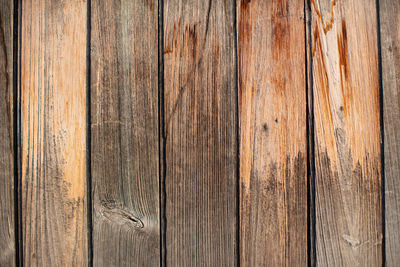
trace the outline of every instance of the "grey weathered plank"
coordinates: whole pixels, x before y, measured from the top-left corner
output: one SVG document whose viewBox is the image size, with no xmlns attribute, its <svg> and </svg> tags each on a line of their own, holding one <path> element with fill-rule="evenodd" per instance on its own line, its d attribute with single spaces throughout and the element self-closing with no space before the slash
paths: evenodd
<svg viewBox="0 0 400 267">
<path fill-rule="evenodd" d="M 237 12 L 238 16 L 239 101 L 240 141 L 240 195 L 241 199 L 240 214 L 240 244 L 241 266 L 307 266 L 307 149 L 306 98 L 305 55 L 304 0 L 270 1 L 240 1 Z"/>
<path fill-rule="evenodd" d="M 108 1 L 92 0 L 91 29 L 91 134 L 93 197 L 93 252 L 94 266 L 158 266 L 160 262 L 160 225 L 159 202 L 159 180 L 158 83 L 157 1 L 127 0 L 120 1 L 114 0 Z"/>
<path fill-rule="evenodd" d="M 236 208 L 237 134 L 237 117 L 235 71 L 235 48 L 234 1 L 166 0 L 164 4 L 164 13 L 165 107 L 166 169 L 165 185 L 166 199 L 166 262 L 168 266 L 236 266 L 236 241 L 237 219 Z"/>
<path fill-rule="evenodd" d="M 34 0 L 30 1 L 22 1 L 20 64 L 21 145 L 22 149 L 21 176 L 21 186 L 22 216 L 21 221 L 23 244 L 23 266 L 86 266 L 88 261 L 87 254 L 86 150 L 86 26 L 87 16 L 86 1 L 78 0 L 59 1 L 45 0 Z"/>
<path fill-rule="evenodd" d="M 400 1 L 386 0 L 380 0 L 381 46 L 382 66 L 383 103 L 384 125 L 384 132 L 385 182 L 385 222 L 386 260 L 387 266 L 397 266 L 400 262 L 400 164 L 400 30 Z"/>
<path fill-rule="evenodd" d="M 13 156 L 15 151 L 13 149 L 14 143 L 13 126 L 13 110 L 14 112 L 13 101 L 14 97 L 13 92 L 13 16 L 13 0 L 0 0 L 0 93 L 0 211 L 0 266 L 11 266 L 15 264 L 15 255 L 14 202 L 14 175 Z"/>
<path fill-rule="evenodd" d="M 382 262 L 382 239 L 381 174 L 379 91 L 379 74 L 378 70 L 376 0 L 349 0 L 337 1 L 321 0 L 312 2 L 312 23 L 311 27 L 313 90 L 315 125 L 315 158 L 316 178 L 315 182 L 316 218 L 316 250 L 318 266 L 380 266 Z"/>
</svg>

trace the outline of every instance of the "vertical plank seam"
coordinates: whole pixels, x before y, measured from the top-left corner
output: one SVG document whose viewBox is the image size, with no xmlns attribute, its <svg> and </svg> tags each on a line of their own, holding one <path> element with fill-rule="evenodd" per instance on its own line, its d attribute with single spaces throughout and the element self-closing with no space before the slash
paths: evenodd
<svg viewBox="0 0 400 267">
<path fill-rule="evenodd" d="M 240 267 L 241 262 L 240 261 L 240 205 L 241 201 L 240 196 L 240 138 L 239 119 L 240 121 L 239 114 L 239 96 L 238 73 L 238 42 L 237 11 L 237 3 L 235 0 L 233 6 L 234 10 L 233 15 L 235 31 L 234 29 L 234 37 L 235 69 L 234 78 L 235 82 L 236 114 L 236 164 L 236 221 L 236 256 L 237 266 Z"/>
<path fill-rule="evenodd" d="M 166 189 L 165 185 L 166 173 L 166 144 L 165 125 L 164 102 L 164 45 L 163 41 L 164 37 L 163 14 L 163 0 L 158 0 L 158 110 L 159 130 L 158 128 L 159 140 L 159 201 L 160 223 L 160 266 L 165 267 L 167 262 L 166 231 L 167 218 L 166 217 Z"/>
<path fill-rule="evenodd" d="M 14 164 L 13 174 L 14 178 L 13 183 L 14 187 L 13 191 L 14 199 L 14 234 L 15 242 L 14 240 L 15 254 L 15 265 L 20 267 L 20 246 L 19 219 L 19 210 L 20 212 L 19 204 L 20 200 L 19 193 L 19 149 L 18 128 L 19 130 L 18 123 L 19 119 L 18 118 L 19 113 L 18 106 L 19 108 L 18 77 L 19 73 L 18 69 L 19 41 L 19 25 L 20 27 L 19 18 L 19 0 L 13 0 L 13 45 L 13 79 L 12 83 L 13 97 L 12 101 L 13 105 L 12 111 L 13 117 L 13 166 Z"/>
<path fill-rule="evenodd" d="M 307 235 L 308 243 L 307 241 L 308 266 L 316 266 L 316 225 L 315 202 L 315 144 L 314 121 L 314 108 L 313 85 L 313 73 L 312 69 L 313 67 L 311 30 L 312 16 L 309 0 L 304 0 L 304 14 L 306 18 L 304 21 L 305 33 L 305 54 L 306 88 L 306 113 L 307 127 L 306 131 L 307 139 L 307 158 L 308 156 L 307 173 L 308 184 L 307 203 L 308 208 L 307 217 Z"/>
<path fill-rule="evenodd" d="M 236 101 L 235 105 L 236 105 L 236 150 L 236 171 L 235 169 L 236 175 L 236 248 L 235 246 L 236 252 L 236 266 L 240 267 L 240 205 L 241 201 L 240 196 L 240 133 L 239 124 L 240 120 L 239 115 L 239 95 L 238 72 L 238 38 L 237 15 L 237 1 L 235 0 L 233 2 L 233 12 L 234 34 L 234 53 L 235 57 L 234 62 L 235 66 L 234 67 L 235 72 L 234 73 L 235 95 Z"/>
<path fill-rule="evenodd" d="M 381 223 L 382 231 L 382 266 L 386 266 L 386 224 L 385 217 L 386 219 L 385 210 L 386 205 L 385 200 L 386 195 L 385 192 L 385 168 L 384 145 L 384 109 L 383 90 L 382 67 L 381 39 L 381 35 L 380 12 L 379 0 L 376 0 L 377 27 L 377 38 L 378 60 L 379 82 L 379 99 L 380 133 L 380 150 L 381 158 L 380 156 L 381 164 L 381 201 L 382 209 L 381 213 L 382 217 L 382 225 Z"/>
<path fill-rule="evenodd" d="M 92 212 L 92 181 L 91 158 L 91 53 L 90 55 L 91 49 L 91 0 L 87 0 L 87 20 L 86 61 L 86 99 L 86 128 L 87 126 L 86 133 L 86 173 L 87 207 L 87 224 L 88 264 L 89 267 L 93 267 L 93 246 L 92 242 L 93 228 L 92 219 L 93 221 Z"/>
<path fill-rule="evenodd" d="M 13 130 L 16 134 L 14 138 L 15 143 L 13 148 L 16 148 L 14 162 L 16 163 L 15 170 L 15 187 L 14 195 L 16 196 L 15 203 L 15 225 L 16 229 L 15 233 L 16 243 L 16 266 L 23 266 L 23 253 L 22 222 L 22 193 L 21 189 L 22 177 L 22 139 L 21 135 L 22 131 L 21 126 L 21 46 L 22 38 L 21 40 L 22 18 L 22 0 L 14 0 L 14 17 L 14 24 L 16 21 L 18 25 L 14 25 L 13 32 L 17 31 L 16 36 L 16 44 L 13 45 L 15 49 L 12 55 L 17 57 L 13 67 L 13 76 L 15 87 L 14 91 L 17 94 L 14 100 L 14 104 L 16 104 L 17 110 L 15 117 L 16 122 Z"/>
</svg>

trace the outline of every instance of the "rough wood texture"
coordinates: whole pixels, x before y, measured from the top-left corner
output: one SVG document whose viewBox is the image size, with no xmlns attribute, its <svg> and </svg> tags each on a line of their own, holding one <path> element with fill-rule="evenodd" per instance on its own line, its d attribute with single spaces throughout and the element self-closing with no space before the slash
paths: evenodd
<svg viewBox="0 0 400 267">
<path fill-rule="evenodd" d="M 400 1 L 390 0 L 380 0 L 381 40 L 382 68 L 383 98 L 384 127 L 385 179 L 385 224 L 386 230 L 385 234 L 386 246 L 386 260 L 387 266 L 397 266 L 400 262 L 400 158 Z"/>
<path fill-rule="evenodd" d="M 271 1 L 240 1 L 237 12 L 238 16 L 239 86 L 240 146 L 240 195 L 241 199 L 240 216 L 240 244 L 241 266 L 307 266 L 307 179 L 306 92 L 305 65 L 304 0 Z"/>
<path fill-rule="evenodd" d="M 311 1 L 312 23 L 310 31 L 312 35 L 312 61 L 315 127 L 316 203 L 316 249 L 318 266 L 380 266 L 382 262 L 382 232 L 380 143 L 379 86 L 379 75 L 377 57 L 377 25 L 375 0 L 347 0 L 337 1 L 322 0 Z"/>
<path fill-rule="evenodd" d="M 165 0 L 164 6 L 165 112 L 166 164 L 165 190 L 166 194 L 166 261 L 168 266 L 236 266 L 236 196 L 237 147 L 236 122 L 237 118 L 235 74 L 235 54 L 234 43 L 235 33 L 233 1 Z"/>
<path fill-rule="evenodd" d="M 22 174 L 21 187 L 22 203 L 23 261 L 24 266 L 87 266 L 87 239 L 86 166 L 86 21 L 86 2 L 81 0 L 56 1 L 46 0 L 35 0 L 33 1 L 22 1 L 21 36 L 21 78 L 20 82 L 21 98 L 21 118 Z"/>
<path fill-rule="evenodd" d="M 14 152 L 13 147 L 14 143 L 13 138 L 13 96 L 13 34 L 13 1 L 9 0 L 0 0 L 0 93 L 0 212 L 0 266 L 13 266 L 15 262 L 14 201 L 14 177 L 13 158 Z"/>
<path fill-rule="evenodd" d="M 157 1 L 128 0 L 118 1 L 110 1 L 92 0 L 91 87 L 92 178 L 93 182 L 93 227 L 93 257 L 95 266 L 158 266 L 160 262 L 160 225 L 159 202 L 159 147 L 158 116 L 158 83 Z"/>
</svg>

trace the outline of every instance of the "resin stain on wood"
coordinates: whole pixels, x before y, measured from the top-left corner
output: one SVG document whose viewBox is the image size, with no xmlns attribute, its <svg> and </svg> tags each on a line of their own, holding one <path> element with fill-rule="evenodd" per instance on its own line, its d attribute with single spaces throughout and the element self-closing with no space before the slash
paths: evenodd
<svg viewBox="0 0 400 267">
<path fill-rule="evenodd" d="M 312 69 L 314 109 L 315 158 L 316 253 L 318 265 L 337 266 L 376 266 L 382 263 L 382 227 L 380 145 L 379 85 L 376 14 L 375 1 L 318 1 L 311 4 L 312 20 L 311 27 L 312 33 Z"/>
<path fill-rule="evenodd" d="M 307 266 L 307 193 L 307 172 L 306 99 L 304 37 L 304 2 L 295 0 L 281 1 L 241 1 L 237 8 L 238 20 L 239 127 L 240 143 L 240 266 L 280 265 L 285 266 Z"/>
</svg>

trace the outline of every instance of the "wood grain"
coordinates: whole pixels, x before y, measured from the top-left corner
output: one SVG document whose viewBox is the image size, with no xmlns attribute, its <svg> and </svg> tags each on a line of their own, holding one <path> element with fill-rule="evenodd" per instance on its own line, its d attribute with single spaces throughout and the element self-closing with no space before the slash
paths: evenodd
<svg viewBox="0 0 400 267">
<path fill-rule="evenodd" d="M 240 244 L 241 266 L 307 266 L 307 165 L 306 104 L 305 51 L 304 1 L 297 0 L 275 1 L 263 1 L 240 1 L 237 12 L 238 18 L 239 98 L 240 133 L 240 195 L 241 199 L 240 214 Z"/>
<path fill-rule="evenodd" d="M 0 266 L 11 266 L 15 265 L 15 249 L 14 198 L 14 168 L 13 163 L 14 152 L 13 113 L 14 109 L 13 104 L 14 99 L 13 88 L 13 76 L 14 78 L 13 68 L 13 1 L 9 0 L 0 0 L 0 93 L 0 211 Z"/>
<path fill-rule="evenodd" d="M 315 183 L 316 217 L 316 249 L 318 266 L 380 266 L 382 262 L 382 229 L 380 145 L 379 80 L 377 49 L 377 33 L 376 4 L 374 0 L 349 0 L 337 1 L 321 0 L 312 2 L 312 22 L 311 26 L 313 90 L 315 126 L 315 157 L 316 179 Z"/>
<path fill-rule="evenodd" d="M 382 66 L 383 101 L 384 129 L 385 184 L 385 221 L 386 263 L 387 266 L 398 266 L 400 259 L 400 184 L 399 180 L 400 174 L 400 1 L 382 0 L 380 2 L 381 46 Z"/>
<path fill-rule="evenodd" d="M 22 1 L 20 64 L 21 74 L 20 86 L 21 98 L 21 143 L 22 149 L 21 176 L 22 213 L 21 224 L 23 237 L 23 266 L 87 266 L 87 252 L 86 153 L 86 67 L 86 1 L 78 0 L 65 1 L 33 0 L 31 1 Z"/>
<path fill-rule="evenodd" d="M 92 8 L 91 55 L 91 114 L 93 202 L 93 250 L 94 266 L 158 266 L 160 262 L 160 224 L 159 201 L 159 156 L 158 103 L 158 22 L 157 18 L 158 2 L 150 0 L 145 1 L 139 0 L 105 1 L 93 0 L 91 4 Z"/>
<path fill-rule="evenodd" d="M 166 164 L 165 190 L 166 194 L 166 266 L 236 266 L 236 241 L 237 218 L 236 209 L 237 133 L 237 116 L 235 74 L 235 48 L 234 1 L 166 0 L 164 6 L 165 116 Z"/>
</svg>

